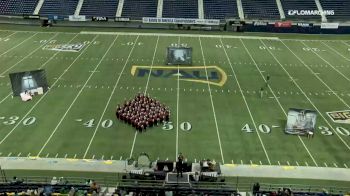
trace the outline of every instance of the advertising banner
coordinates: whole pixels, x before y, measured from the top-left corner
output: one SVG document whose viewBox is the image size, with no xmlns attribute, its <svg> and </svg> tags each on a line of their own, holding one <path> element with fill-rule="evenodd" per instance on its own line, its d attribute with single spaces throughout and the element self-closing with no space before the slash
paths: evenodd
<svg viewBox="0 0 350 196">
<path fill-rule="evenodd" d="M 197 19 L 179 18 L 157 18 L 143 17 L 143 23 L 151 23 L 170 24 L 190 24 L 209 25 L 218 25 L 220 24 L 220 20 L 210 19 Z"/>
<path fill-rule="evenodd" d="M 292 22 L 290 21 L 282 21 L 278 22 L 275 22 L 275 27 L 280 28 L 288 28 L 292 27 Z"/>
<path fill-rule="evenodd" d="M 268 22 L 258 21 L 253 21 L 253 25 L 256 26 L 267 26 L 268 24 Z"/>
<path fill-rule="evenodd" d="M 69 21 L 86 21 L 86 17 L 83 15 L 70 15 L 69 17 Z"/>
<path fill-rule="evenodd" d="M 101 17 L 93 16 L 92 19 L 92 21 L 100 21 L 107 22 L 108 21 L 108 17 Z"/>
<path fill-rule="evenodd" d="M 118 22 L 129 22 L 130 20 L 130 18 L 122 17 L 119 17 L 115 18 L 115 21 Z"/>
<path fill-rule="evenodd" d="M 339 23 L 321 23 L 321 29 L 338 29 L 339 25 Z"/>
</svg>

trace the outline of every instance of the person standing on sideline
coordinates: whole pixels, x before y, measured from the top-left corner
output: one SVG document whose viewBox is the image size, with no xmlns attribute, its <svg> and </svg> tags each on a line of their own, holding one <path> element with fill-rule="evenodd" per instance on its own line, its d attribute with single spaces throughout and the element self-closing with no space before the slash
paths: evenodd
<svg viewBox="0 0 350 196">
<path fill-rule="evenodd" d="M 177 176 L 178 178 L 180 173 L 181 178 L 183 177 L 182 173 L 183 167 L 182 169 L 183 165 L 183 158 L 184 158 L 182 154 L 183 153 L 179 153 L 177 162 L 176 163 Z"/>
</svg>

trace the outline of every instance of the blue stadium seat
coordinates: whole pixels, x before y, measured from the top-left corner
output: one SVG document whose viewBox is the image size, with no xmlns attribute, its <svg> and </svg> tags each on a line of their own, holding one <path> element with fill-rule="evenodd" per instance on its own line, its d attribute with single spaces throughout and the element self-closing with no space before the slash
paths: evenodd
<svg viewBox="0 0 350 196">
<path fill-rule="evenodd" d="M 157 13 L 158 0 L 124 0 L 124 4 L 122 13 L 122 17 L 138 18 L 145 17 L 156 17 Z"/>
<path fill-rule="evenodd" d="M 164 0 L 163 3 L 163 18 L 198 18 L 198 0 Z"/>
<path fill-rule="evenodd" d="M 203 0 L 204 12 L 204 17 L 207 19 L 217 19 L 234 18 L 238 18 L 238 10 L 236 0 Z"/>
<path fill-rule="evenodd" d="M 33 14 L 33 13 L 38 2 L 38 0 L 0 0 L 0 14 L 5 15 L 14 15 L 29 14 Z"/>
<path fill-rule="evenodd" d="M 323 8 L 323 10 L 334 10 L 335 15 L 327 15 L 327 19 L 330 20 L 337 20 L 341 21 L 346 20 L 350 20 L 350 1 L 348 0 L 322 0 L 320 1 Z"/>
<path fill-rule="evenodd" d="M 281 17 L 280 16 L 276 2 L 276 0 L 242 0 L 242 4 L 245 17 L 245 18 L 252 19 L 278 19 Z"/>
<path fill-rule="evenodd" d="M 94 16 L 113 17 L 115 17 L 119 0 L 84 0 L 84 2 L 80 11 L 80 15 L 84 15 L 89 17 Z"/>
<path fill-rule="evenodd" d="M 287 19 L 298 19 L 305 20 L 303 19 L 316 20 L 321 20 L 321 16 L 313 16 L 315 15 L 310 16 L 290 15 L 288 14 L 289 10 L 318 10 L 317 6 L 316 5 L 315 0 L 281 0 L 282 5 Z"/>
<path fill-rule="evenodd" d="M 62 15 L 64 16 L 73 15 L 77 6 L 79 0 L 45 0 L 43 5 L 39 13 L 41 15 Z"/>
</svg>

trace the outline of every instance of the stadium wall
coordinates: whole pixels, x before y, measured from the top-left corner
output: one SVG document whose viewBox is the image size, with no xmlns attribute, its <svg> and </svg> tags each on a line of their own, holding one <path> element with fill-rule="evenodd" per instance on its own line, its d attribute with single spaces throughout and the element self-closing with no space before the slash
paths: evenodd
<svg viewBox="0 0 350 196">
<path fill-rule="evenodd" d="M 113 18 L 108 21 L 92 21 L 91 18 L 86 21 L 81 22 L 79 21 L 70 21 L 66 18 L 64 19 L 56 20 L 52 20 L 52 25 L 62 27 L 100 27 L 123 28 L 152 29 L 195 30 L 218 31 L 229 31 L 233 32 L 237 31 L 242 32 L 260 32 L 283 33 L 291 33 L 314 34 L 350 34 L 350 23 L 340 23 L 337 27 L 332 29 L 326 28 L 321 28 L 321 23 L 316 23 L 300 22 L 296 23 L 287 21 L 291 25 L 275 25 L 278 23 L 284 23 L 286 22 L 272 21 L 249 21 L 245 22 L 237 21 L 232 22 L 232 21 L 223 22 L 219 25 L 190 25 L 166 24 L 144 23 L 140 20 L 124 21 L 117 21 Z M 30 18 L 21 16 L 0 16 L 0 23 L 5 24 L 32 25 L 37 26 L 42 25 L 43 20 L 47 20 L 47 17 Z"/>
</svg>

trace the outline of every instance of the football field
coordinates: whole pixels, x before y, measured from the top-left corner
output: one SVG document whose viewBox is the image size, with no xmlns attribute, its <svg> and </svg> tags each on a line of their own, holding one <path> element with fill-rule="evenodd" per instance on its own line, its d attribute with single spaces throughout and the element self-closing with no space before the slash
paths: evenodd
<svg viewBox="0 0 350 196">
<path fill-rule="evenodd" d="M 272 37 L 201 35 L 91 32 L 79 33 L 12 31 L 0 31 L 0 156 L 20 157 L 31 156 L 65 158 L 114 160 L 135 158 L 144 151 L 151 159 L 174 160 L 180 151 L 188 160 L 194 162 L 203 159 L 212 159 L 223 164 L 289 165 L 300 166 L 335 167 L 350 168 L 350 83 L 350 40 L 303 40 Z M 129 125 L 117 120 L 115 116 L 116 106 L 132 98 L 139 92 L 146 93 L 170 107 L 171 114 L 170 122 L 139 133 Z M 22 102 L 19 97 L 12 97 L 12 92 L 9 73 L 34 70 L 45 69 L 50 87 L 46 94 L 34 97 L 31 102 Z M 309 109 L 318 112 L 314 138 L 309 139 L 305 136 L 287 135 L 284 131 L 289 108 Z M 189 66 L 166 65 L 167 58 L 166 49 L 170 46 L 192 47 L 193 65 Z M 82 48 L 74 52 L 49 50 L 55 46 L 64 44 L 83 44 Z M 326 112 L 336 112 L 339 118 L 331 118 Z M 270 76 L 269 85 L 265 85 L 267 76 Z"/>
</svg>

